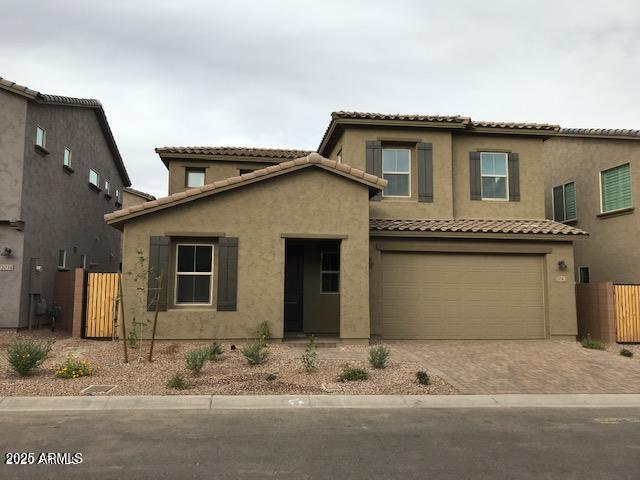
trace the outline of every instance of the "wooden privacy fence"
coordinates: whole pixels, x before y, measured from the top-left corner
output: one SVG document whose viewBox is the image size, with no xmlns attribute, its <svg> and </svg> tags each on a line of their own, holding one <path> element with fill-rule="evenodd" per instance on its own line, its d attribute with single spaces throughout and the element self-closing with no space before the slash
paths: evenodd
<svg viewBox="0 0 640 480">
<path fill-rule="evenodd" d="M 640 342 L 640 285 L 616 285 L 614 287 L 614 292 L 616 319 L 616 334 L 617 342 Z"/>
<path fill-rule="evenodd" d="M 118 296 L 120 277 L 120 273 L 105 273 L 89 272 L 87 278 L 86 297 L 87 299 L 86 308 L 84 336 L 87 338 L 115 338 L 117 334 L 114 324 L 118 324 L 118 318 L 121 314 L 121 307 L 116 313 L 116 300 Z"/>
</svg>

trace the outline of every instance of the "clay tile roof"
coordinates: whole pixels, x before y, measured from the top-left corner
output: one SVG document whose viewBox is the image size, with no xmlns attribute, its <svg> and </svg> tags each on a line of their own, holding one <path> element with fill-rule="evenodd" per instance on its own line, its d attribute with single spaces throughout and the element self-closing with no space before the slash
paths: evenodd
<svg viewBox="0 0 640 480">
<path fill-rule="evenodd" d="M 457 115 L 427 115 L 405 114 L 390 114 L 366 112 L 337 111 L 331 113 L 332 119 L 358 119 L 381 120 L 417 121 L 428 122 L 435 122 L 460 123 L 465 124 L 469 122 L 470 118 Z"/>
<path fill-rule="evenodd" d="M 156 200 L 156 197 L 152 195 L 142 191 L 134 189 L 130 187 L 125 187 L 123 190 L 129 193 L 146 199 L 150 201 L 155 200 Z"/>
<path fill-rule="evenodd" d="M 423 232 L 447 232 L 472 233 L 529 234 L 572 235 L 589 235 L 584 231 L 568 225 L 545 219 L 521 220 L 486 220 L 472 219 L 430 220 L 370 219 L 370 231 Z"/>
<path fill-rule="evenodd" d="M 594 128 L 560 128 L 560 135 L 575 136 L 589 136 L 612 137 L 627 137 L 640 139 L 640 130 L 626 129 L 616 129 Z"/>
<path fill-rule="evenodd" d="M 70 97 L 57 95 L 45 94 L 0 77 L 0 88 L 27 98 L 37 103 L 51 105 L 70 106 L 90 108 L 94 108 L 100 125 L 125 186 L 131 185 L 131 182 L 107 119 L 106 114 L 99 100 L 93 99 Z"/>
<path fill-rule="evenodd" d="M 560 131 L 560 126 L 551 124 L 541 123 L 532 123 L 510 122 L 484 121 L 477 121 L 473 120 L 470 124 L 474 127 L 491 128 L 499 128 L 521 130 L 541 130 L 557 132 Z"/>
<path fill-rule="evenodd" d="M 236 147 L 194 146 L 188 146 L 184 147 L 159 147 L 154 150 L 159 154 L 189 154 L 210 155 L 271 158 L 278 159 L 294 159 L 308 155 L 314 152 L 310 150 L 288 149 L 257 148 L 245 147 Z"/>
<path fill-rule="evenodd" d="M 148 202 L 115 211 L 103 216 L 108 223 L 114 223 L 120 218 L 125 217 L 133 213 L 151 211 L 169 207 L 179 202 L 199 198 L 204 194 L 213 194 L 235 188 L 257 181 L 306 167 L 315 166 L 335 173 L 368 186 L 372 189 L 379 191 L 387 185 L 387 181 L 374 175 L 365 175 L 362 171 L 344 164 L 338 164 L 334 161 L 321 157 L 318 153 L 313 152 L 304 157 L 274 165 L 248 173 L 177 193 Z"/>
</svg>

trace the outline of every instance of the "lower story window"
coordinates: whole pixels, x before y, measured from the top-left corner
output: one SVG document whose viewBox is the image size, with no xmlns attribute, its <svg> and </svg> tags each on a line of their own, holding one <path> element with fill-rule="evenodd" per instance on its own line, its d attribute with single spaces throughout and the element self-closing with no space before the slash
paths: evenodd
<svg viewBox="0 0 640 480">
<path fill-rule="evenodd" d="M 339 293 L 340 262 L 340 257 L 339 252 L 335 252 L 321 252 L 321 293 Z"/>
<path fill-rule="evenodd" d="M 60 249 L 58 255 L 58 266 L 57 264 L 58 269 L 66 269 L 66 250 L 65 250 Z"/>
<path fill-rule="evenodd" d="M 211 296 L 213 280 L 213 245 L 193 244 L 178 244 L 176 252 L 176 273 L 175 304 L 193 304 L 210 305 L 212 302 Z"/>
<path fill-rule="evenodd" d="M 579 269 L 579 283 L 590 283 L 589 271 L 589 267 L 585 266 L 580 266 Z"/>
</svg>

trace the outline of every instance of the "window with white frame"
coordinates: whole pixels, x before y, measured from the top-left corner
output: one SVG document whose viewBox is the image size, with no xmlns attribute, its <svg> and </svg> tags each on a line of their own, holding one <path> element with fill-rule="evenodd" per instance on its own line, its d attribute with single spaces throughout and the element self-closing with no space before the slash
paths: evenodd
<svg viewBox="0 0 640 480">
<path fill-rule="evenodd" d="M 94 186 L 98 188 L 100 188 L 99 184 L 99 180 L 100 178 L 99 173 L 92 169 L 90 169 L 89 172 L 89 183 Z"/>
<path fill-rule="evenodd" d="M 71 161 L 72 153 L 70 149 L 66 148 L 64 149 L 63 158 L 63 165 L 66 167 L 71 167 Z"/>
<path fill-rule="evenodd" d="M 83 254 L 81 254 L 80 257 L 80 266 L 84 269 L 88 268 L 87 267 L 87 256 Z"/>
<path fill-rule="evenodd" d="M 571 221 L 577 219 L 576 202 L 576 191 L 574 182 L 570 182 L 554 187 L 552 193 L 554 220 L 560 222 Z"/>
<path fill-rule="evenodd" d="M 176 264 L 175 303 L 178 305 L 210 305 L 212 301 L 211 297 L 212 293 L 213 277 L 213 245 L 209 244 L 178 244 L 176 247 Z"/>
<path fill-rule="evenodd" d="M 186 187 L 191 188 L 195 188 L 203 186 L 205 183 L 205 170 L 198 168 L 186 168 Z"/>
<path fill-rule="evenodd" d="M 111 185 L 109 181 L 105 179 L 104 186 L 105 193 L 107 196 L 111 196 Z"/>
<path fill-rule="evenodd" d="M 117 204 L 122 204 L 121 193 L 120 189 L 116 188 L 115 191 L 115 200 Z"/>
<path fill-rule="evenodd" d="M 402 148 L 382 148 L 382 176 L 388 183 L 383 192 L 383 197 L 410 197 L 411 193 L 410 189 L 411 163 L 411 154 L 410 149 Z"/>
<path fill-rule="evenodd" d="M 601 199 L 601 213 L 605 213 L 631 207 L 632 203 L 631 181 L 630 174 L 630 166 L 628 163 L 600 172 Z"/>
<path fill-rule="evenodd" d="M 46 131 L 38 125 L 36 128 L 36 145 L 44 149 L 46 148 Z"/>
<path fill-rule="evenodd" d="M 493 200 L 508 200 L 508 157 L 507 153 L 497 152 L 481 152 L 481 179 L 482 199 Z"/>
<path fill-rule="evenodd" d="M 66 269 L 66 250 L 60 249 L 58 253 L 58 266 L 57 264 L 58 269 Z"/>
<path fill-rule="evenodd" d="M 321 252 L 321 293 L 339 293 L 340 261 L 340 255 L 338 251 L 327 251 L 325 252 Z"/>
</svg>

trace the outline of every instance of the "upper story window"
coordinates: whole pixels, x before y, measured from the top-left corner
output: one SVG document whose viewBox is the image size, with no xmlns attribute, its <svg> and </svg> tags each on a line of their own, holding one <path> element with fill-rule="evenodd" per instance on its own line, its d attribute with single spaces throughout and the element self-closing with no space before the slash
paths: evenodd
<svg viewBox="0 0 640 480">
<path fill-rule="evenodd" d="M 92 169 L 90 169 L 89 172 L 89 184 L 99 189 L 100 188 L 99 183 L 100 178 L 99 173 Z"/>
<path fill-rule="evenodd" d="M 72 151 L 68 148 L 64 148 L 63 159 L 63 165 L 66 167 L 70 168 L 71 166 Z"/>
<path fill-rule="evenodd" d="M 563 222 L 577 219 L 576 202 L 576 191 L 574 182 L 568 182 L 568 183 L 554 187 L 552 192 L 554 219 L 556 221 Z"/>
<path fill-rule="evenodd" d="M 411 155 L 410 149 L 400 148 L 382 148 L 382 177 L 389 182 L 383 191 L 383 197 L 410 197 Z"/>
<path fill-rule="evenodd" d="M 205 183 L 205 169 L 199 168 L 186 168 L 186 187 L 191 188 L 195 188 L 203 186 Z"/>
<path fill-rule="evenodd" d="M 37 126 L 36 129 L 36 145 L 42 149 L 46 149 L 46 130 L 39 126 Z"/>
<path fill-rule="evenodd" d="M 120 189 L 116 188 L 115 191 L 115 200 L 116 204 L 122 204 L 121 191 Z"/>
<path fill-rule="evenodd" d="M 493 152 L 481 152 L 481 187 L 482 199 L 495 200 L 508 200 L 508 157 L 507 153 Z"/>
<path fill-rule="evenodd" d="M 175 299 L 175 304 L 193 304 L 210 305 L 213 280 L 213 245 L 199 244 L 178 244 L 176 254 L 176 276 Z"/>
<path fill-rule="evenodd" d="M 61 249 L 58 254 L 58 266 L 57 264 L 58 269 L 66 269 L 67 258 L 66 251 Z"/>
<path fill-rule="evenodd" d="M 336 251 L 329 251 L 327 252 L 321 252 L 321 293 L 339 293 L 340 260 L 340 254 Z"/>
<path fill-rule="evenodd" d="M 632 206 L 630 166 L 629 163 L 600 172 L 601 198 L 601 212 L 605 213 L 617 210 L 628 208 Z"/>
<path fill-rule="evenodd" d="M 342 149 L 340 149 L 336 156 L 336 162 L 338 163 L 342 163 Z"/>
<path fill-rule="evenodd" d="M 105 195 L 110 196 L 111 196 L 111 185 L 109 181 L 107 180 L 105 180 L 104 185 Z"/>
</svg>

